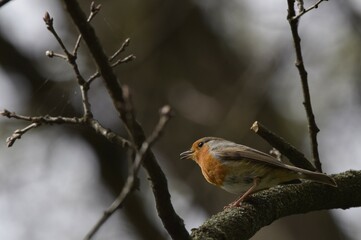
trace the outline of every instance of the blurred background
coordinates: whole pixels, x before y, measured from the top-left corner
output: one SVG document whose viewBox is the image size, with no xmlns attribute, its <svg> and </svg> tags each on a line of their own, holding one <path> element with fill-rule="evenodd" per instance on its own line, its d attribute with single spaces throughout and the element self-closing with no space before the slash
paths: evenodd
<svg viewBox="0 0 361 240">
<path fill-rule="evenodd" d="M 179 153 L 188 149 L 195 140 L 204 136 L 218 136 L 268 152 L 271 147 L 248 129 L 255 120 L 259 121 L 310 156 L 306 117 L 298 73 L 294 65 L 295 57 L 289 26 L 286 20 L 288 1 L 236 0 L 189 0 L 107 1 L 97 1 L 102 5 L 102 10 L 92 22 L 107 54 L 113 54 L 127 37 L 131 37 L 131 44 L 123 55 L 135 54 L 138 59 L 115 69 L 120 81 L 130 86 L 138 119 L 147 133 L 151 133 L 158 119 L 158 108 L 170 103 L 176 114 L 153 149 L 166 175 L 174 206 L 189 230 L 197 227 L 237 197 L 207 184 L 195 162 L 179 160 Z M 14 240 L 23 239 L 82 239 L 120 191 L 128 170 L 128 161 L 126 152 L 85 128 L 70 126 L 43 126 L 26 134 L 11 148 L 6 148 L 5 140 L 15 130 L 28 125 L 24 122 L 0 118 L 0 239 Z M 356 0 L 338 0 L 320 4 L 319 8 L 308 13 L 302 18 L 299 28 L 317 124 L 322 131 L 318 134 L 320 155 L 325 173 L 336 173 L 351 169 L 361 169 L 361 129 L 359 125 L 361 118 L 360 78 L 361 68 L 361 3 Z M 77 37 L 77 32 L 60 1 L 13 0 L 0 8 L 0 108 L 26 115 L 78 116 L 82 114 L 80 93 L 71 68 L 62 60 L 45 57 L 46 50 L 61 51 L 53 36 L 48 32 L 42 19 L 47 10 L 54 19 L 55 28 L 71 50 Z M 360 221 L 361 209 L 348 209 L 317 212 L 283 218 L 260 230 L 252 239 L 285 239 L 289 240 L 308 239 L 361 239 Z M 141 170 L 139 176 L 141 181 L 140 190 L 133 194 L 121 209 L 102 228 L 94 239 L 169 239 L 156 213 L 153 196 L 145 172 Z M 95 116 L 104 126 L 126 136 L 101 80 L 97 79 L 91 87 L 90 98 Z M 78 63 L 85 78 L 95 72 L 95 68 L 85 46 L 81 44 Z M 88 13 L 90 1 L 80 1 L 84 10 Z M 314 3 L 307 1 L 306 7 Z"/>
</svg>

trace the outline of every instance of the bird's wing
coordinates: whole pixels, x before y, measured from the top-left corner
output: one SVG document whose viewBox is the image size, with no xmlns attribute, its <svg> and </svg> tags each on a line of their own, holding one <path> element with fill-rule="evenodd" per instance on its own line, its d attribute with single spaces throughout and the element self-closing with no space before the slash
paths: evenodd
<svg viewBox="0 0 361 240">
<path fill-rule="evenodd" d="M 275 158 L 267 154 L 252 148 L 242 145 L 235 145 L 233 146 L 225 147 L 221 150 L 217 149 L 213 150 L 216 157 L 223 161 L 233 161 L 252 160 L 259 162 L 260 164 L 264 164 L 276 167 L 287 169 L 298 172 L 309 172 L 309 171 L 299 168 L 285 164 L 279 161 Z"/>
<path fill-rule="evenodd" d="M 322 173 L 314 172 L 293 166 L 285 164 L 279 161 L 275 158 L 267 154 L 251 148 L 241 145 L 234 145 L 232 146 L 227 146 L 221 149 L 222 151 L 215 149 L 213 150 L 216 157 L 225 162 L 230 161 L 241 161 L 248 160 L 256 162 L 277 168 L 280 168 L 290 170 L 300 174 L 301 178 L 307 179 L 336 187 L 337 185 L 335 181 L 330 177 Z"/>
</svg>

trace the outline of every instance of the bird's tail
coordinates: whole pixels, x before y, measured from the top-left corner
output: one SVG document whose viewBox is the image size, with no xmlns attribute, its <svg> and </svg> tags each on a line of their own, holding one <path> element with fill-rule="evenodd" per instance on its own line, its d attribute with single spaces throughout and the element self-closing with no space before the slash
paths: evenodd
<svg viewBox="0 0 361 240">
<path fill-rule="evenodd" d="M 329 176 L 325 174 L 321 173 L 313 172 L 309 171 L 305 171 L 301 173 L 301 178 L 304 179 L 313 181 L 324 184 L 330 185 L 336 187 L 337 187 L 337 185 L 335 181 Z"/>
</svg>

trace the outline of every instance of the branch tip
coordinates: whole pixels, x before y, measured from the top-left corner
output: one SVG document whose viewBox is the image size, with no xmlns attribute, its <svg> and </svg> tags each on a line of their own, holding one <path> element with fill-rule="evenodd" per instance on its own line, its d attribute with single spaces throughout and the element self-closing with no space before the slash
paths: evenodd
<svg viewBox="0 0 361 240">
<path fill-rule="evenodd" d="M 46 12 L 43 18 L 44 21 L 48 28 L 52 28 L 53 26 L 53 18 L 50 16 L 49 12 Z"/>
<path fill-rule="evenodd" d="M 49 50 L 45 52 L 45 55 L 50 58 L 54 57 L 54 52 L 53 51 L 49 51 Z"/>
<path fill-rule="evenodd" d="M 92 13 L 96 13 L 100 11 L 101 7 L 101 4 L 95 5 L 95 3 L 93 0 L 90 5 L 90 10 Z"/>
<path fill-rule="evenodd" d="M 4 110 L 0 112 L 1 115 L 6 117 L 10 118 L 10 113 L 11 115 L 10 111 L 9 111 L 6 109 L 4 109 Z"/>
<path fill-rule="evenodd" d="M 259 128 L 258 121 L 255 121 L 251 127 L 250 129 L 254 131 L 256 134 L 259 130 Z"/>
<path fill-rule="evenodd" d="M 163 115 L 170 117 L 173 116 L 174 112 L 173 114 L 172 108 L 168 105 L 163 106 L 160 110 L 160 114 Z"/>
</svg>

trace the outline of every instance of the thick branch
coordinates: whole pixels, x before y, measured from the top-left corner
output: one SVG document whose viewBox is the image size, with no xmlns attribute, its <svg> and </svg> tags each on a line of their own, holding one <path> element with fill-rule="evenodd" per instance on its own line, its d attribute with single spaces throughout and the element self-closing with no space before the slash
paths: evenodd
<svg viewBox="0 0 361 240">
<path fill-rule="evenodd" d="M 95 33 L 94 29 L 88 23 L 85 15 L 78 4 L 76 0 L 64 0 L 65 5 L 69 14 L 80 32 L 98 68 L 100 73 L 104 80 L 107 89 L 120 116 L 127 126 L 135 144 L 139 147 L 145 140 L 144 130 L 134 118 L 129 118 L 127 111 L 123 109 L 126 105 L 122 88 L 118 82 L 117 78 L 112 69 Z M 165 227 L 170 235 L 174 239 L 188 239 L 189 235 L 184 225 L 183 221 L 176 213 L 171 203 L 167 184 L 167 180 L 155 157 L 151 151 L 147 151 L 142 164 L 148 173 L 156 201 L 157 211 Z"/>
<path fill-rule="evenodd" d="M 193 239 L 201 239 L 216 240 L 220 239 L 227 240 L 235 239 L 239 240 L 251 238 L 259 229 L 270 224 L 274 221 L 282 217 L 314 211 L 339 208 L 344 209 L 361 206 L 361 192 L 358 190 L 361 189 L 361 171 L 348 171 L 343 173 L 331 176 L 337 181 L 338 188 L 311 182 L 295 185 L 288 185 L 276 187 L 253 195 L 250 199 L 239 208 L 228 209 L 213 216 L 197 229 L 193 230 L 191 235 Z"/>
<path fill-rule="evenodd" d="M 299 18 L 294 18 L 296 14 L 294 7 L 294 0 L 287 0 L 288 4 L 288 14 L 287 18 L 289 22 L 293 38 L 296 55 L 296 62 L 295 64 L 298 70 L 300 77 L 303 91 L 304 101 L 303 103 L 306 111 L 308 122 L 309 133 L 311 142 L 312 151 L 314 163 L 318 171 L 322 172 L 322 168 L 319 156 L 318 148 L 317 135 L 319 129 L 316 124 L 315 118 L 313 113 L 310 94 L 308 83 L 308 79 L 307 72 L 304 65 L 300 42 L 301 42 L 298 32 L 298 28 Z"/>
</svg>

